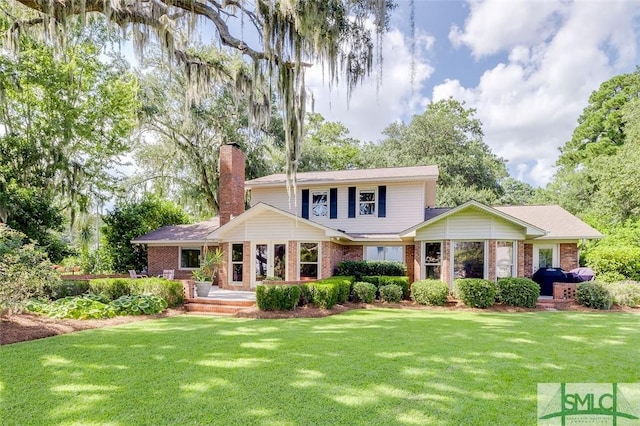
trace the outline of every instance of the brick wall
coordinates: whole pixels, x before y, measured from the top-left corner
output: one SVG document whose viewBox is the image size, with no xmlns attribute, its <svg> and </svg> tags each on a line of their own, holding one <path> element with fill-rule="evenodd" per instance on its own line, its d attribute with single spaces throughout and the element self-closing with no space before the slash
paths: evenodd
<svg viewBox="0 0 640 426">
<path fill-rule="evenodd" d="M 451 290 L 453 287 L 453 283 L 451 275 L 451 265 L 450 261 L 451 255 L 451 245 L 450 240 L 445 240 L 442 244 L 442 249 L 441 260 L 442 258 L 441 271 L 442 281 L 448 284 Z"/>
<path fill-rule="evenodd" d="M 533 266 L 533 244 L 524 244 L 524 266 L 523 277 L 531 278 L 533 274 L 532 270 Z"/>
<path fill-rule="evenodd" d="M 364 250 L 362 245 L 344 245 L 342 255 L 342 260 L 347 261 L 356 261 L 363 260 L 363 250 Z"/>
<path fill-rule="evenodd" d="M 579 254 L 577 246 L 577 243 L 560 243 L 560 265 L 563 270 L 569 271 L 578 267 L 579 265 Z"/>
<path fill-rule="evenodd" d="M 180 271 L 179 246 L 150 246 L 148 249 L 148 256 L 147 260 L 148 266 L 148 276 L 154 276 L 161 275 L 164 269 L 171 269 L 175 270 L 174 279 L 187 279 L 191 278 L 191 270 Z"/>
<path fill-rule="evenodd" d="M 322 257 L 321 276 L 323 278 L 329 277 L 333 275 L 337 272 L 337 264 L 343 260 L 343 246 L 338 244 L 334 242 L 327 241 L 323 241 L 321 244 L 321 253 Z"/>
<path fill-rule="evenodd" d="M 489 251 L 488 262 L 488 281 L 496 281 L 496 254 L 497 244 L 496 240 L 488 240 Z"/>
<path fill-rule="evenodd" d="M 298 280 L 298 241 L 289 241 L 287 245 L 287 280 L 294 281 Z"/>
<path fill-rule="evenodd" d="M 244 212 L 244 205 L 245 155 L 236 144 L 234 144 L 220 146 L 220 175 L 219 194 L 218 198 L 219 206 L 220 225 L 222 226 L 231 220 L 232 216 L 237 216 Z"/>
<path fill-rule="evenodd" d="M 223 262 L 218 272 L 218 282 L 220 288 L 229 288 L 229 274 L 230 252 L 230 243 L 221 243 L 220 246 L 221 250 L 223 250 Z"/>
<path fill-rule="evenodd" d="M 418 243 L 414 245 L 409 245 L 405 246 L 405 263 L 407 267 L 407 274 L 410 284 L 416 280 L 416 272 L 419 280 L 420 270 L 419 264 L 416 260 L 416 250 L 418 260 L 420 256 L 420 243 Z"/>
<path fill-rule="evenodd" d="M 524 242 L 522 241 L 518 241 L 517 244 L 517 276 L 520 277 L 524 277 L 525 275 L 525 253 Z M 531 268 L 528 269 L 531 270 Z"/>
</svg>

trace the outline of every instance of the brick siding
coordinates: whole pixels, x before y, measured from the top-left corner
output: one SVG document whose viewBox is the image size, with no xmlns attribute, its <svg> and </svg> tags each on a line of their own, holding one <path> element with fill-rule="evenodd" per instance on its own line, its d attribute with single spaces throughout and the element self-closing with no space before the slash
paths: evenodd
<svg viewBox="0 0 640 426">
<path fill-rule="evenodd" d="M 579 254 L 577 246 L 577 243 L 559 243 L 560 249 L 560 267 L 566 271 L 569 271 L 578 267 L 579 265 Z"/>
<path fill-rule="evenodd" d="M 416 259 L 416 251 L 418 260 L 420 256 L 420 245 L 418 242 L 417 244 L 405 246 L 405 263 L 407 267 L 407 274 L 410 284 L 416 280 L 416 273 L 419 279 L 420 272 L 420 268 L 419 263 Z"/>
<path fill-rule="evenodd" d="M 356 261 L 363 260 L 363 250 L 364 250 L 362 245 L 345 245 L 343 247 L 342 260 L 347 261 Z"/>
<path fill-rule="evenodd" d="M 523 277 L 531 278 L 533 274 L 532 270 L 533 268 L 533 244 L 524 244 L 524 261 L 523 259 L 524 266 Z"/>
<path fill-rule="evenodd" d="M 518 241 L 517 244 L 517 276 L 520 277 L 525 277 L 525 253 L 524 242 L 522 241 Z"/>
<path fill-rule="evenodd" d="M 451 265 L 450 261 L 451 255 L 451 245 L 450 240 L 445 240 L 442 245 L 441 262 L 441 280 L 449 284 L 450 288 L 453 288 L 453 283 L 451 275 Z"/>
<path fill-rule="evenodd" d="M 234 145 L 222 145 L 220 149 L 220 173 L 219 194 L 218 198 L 219 202 L 219 207 L 220 227 L 230 221 L 232 217 L 237 216 L 244 212 L 245 194 L 244 190 L 245 170 L 245 156 L 238 146 Z"/>
<path fill-rule="evenodd" d="M 496 281 L 496 254 L 497 244 L 496 240 L 488 240 L 489 251 L 488 260 L 488 281 Z"/>
</svg>

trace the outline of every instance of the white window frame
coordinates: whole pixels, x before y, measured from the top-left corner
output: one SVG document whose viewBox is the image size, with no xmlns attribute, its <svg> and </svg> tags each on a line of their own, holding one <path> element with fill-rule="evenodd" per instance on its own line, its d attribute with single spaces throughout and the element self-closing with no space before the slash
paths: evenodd
<svg viewBox="0 0 640 426">
<path fill-rule="evenodd" d="M 182 263 L 182 254 L 183 250 L 197 250 L 199 254 L 198 255 L 198 259 L 200 259 L 202 255 L 202 247 L 200 246 L 179 246 L 178 249 L 178 262 L 179 270 L 193 271 L 199 268 L 199 261 L 197 266 L 193 267 L 184 267 Z"/>
<path fill-rule="evenodd" d="M 387 253 L 388 253 L 387 249 L 392 248 L 400 248 L 402 251 L 402 260 L 392 260 L 395 261 L 405 263 L 405 245 L 395 245 L 381 246 L 375 245 L 377 246 L 364 246 L 364 256 L 365 260 L 382 261 L 388 261 L 387 257 Z M 367 252 L 369 248 L 376 248 L 378 253 L 382 253 L 382 259 L 378 258 L 378 256 L 374 259 L 369 257 Z"/>
<path fill-rule="evenodd" d="M 297 258 L 298 256 L 297 263 L 298 263 L 297 268 L 297 279 L 300 280 L 301 278 L 300 272 L 303 264 L 306 265 L 308 264 L 317 266 L 317 275 L 316 279 L 321 279 L 322 273 L 322 265 L 321 261 L 322 257 L 321 249 L 322 245 L 320 241 L 302 241 L 298 243 L 297 252 Z M 316 262 L 303 262 L 300 255 L 301 251 L 302 244 L 317 244 L 318 249 L 318 253 Z"/>
<path fill-rule="evenodd" d="M 372 217 L 376 215 L 377 191 L 374 189 L 360 189 L 358 192 L 358 216 Z M 365 193 L 371 193 L 373 196 L 373 200 L 369 201 L 361 201 L 361 195 Z M 364 214 L 362 212 L 362 204 L 371 204 L 372 208 L 370 213 Z"/>
<path fill-rule="evenodd" d="M 229 246 L 230 250 L 229 255 L 229 262 L 230 266 L 229 271 L 229 282 L 233 284 L 242 284 L 245 278 L 244 268 L 245 248 L 243 242 L 231 242 Z M 233 246 L 238 245 L 242 246 L 242 259 L 239 261 L 233 261 Z M 239 264 L 242 268 L 242 281 L 234 281 L 234 266 Z"/>
<path fill-rule="evenodd" d="M 311 208 L 313 217 L 328 217 L 329 203 L 329 191 L 325 190 L 318 191 L 311 191 Z M 324 203 L 317 203 L 313 200 L 315 195 L 324 195 Z M 317 207 L 321 207 L 324 206 L 324 209 L 322 209 L 321 214 L 317 214 L 316 209 Z"/>
<path fill-rule="evenodd" d="M 552 249 L 552 268 L 560 267 L 559 256 L 559 244 L 533 244 L 532 247 L 533 254 L 532 257 L 532 273 L 534 273 L 538 270 L 539 258 L 539 249 Z"/>
<path fill-rule="evenodd" d="M 427 267 L 432 266 L 436 266 L 440 267 L 440 276 L 436 279 L 442 279 L 442 272 L 443 250 L 443 241 L 424 241 L 422 244 L 422 265 L 423 265 L 421 274 L 423 279 L 427 279 Z M 440 244 L 440 255 L 439 262 L 427 262 L 426 253 L 426 244 Z"/>
<path fill-rule="evenodd" d="M 496 261 L 495 268 L 495 274 L 496 280 L 503 278 L 507 278 L 505 277 L 500 277 L 499 274 L 498 261 L 499 263 L 498 252 L 498 243 L 511 243 L 512 260 L 510 264 L 505 264 L 505 266 L 510 266 L 511 270 L 511 275 L 507 276 L 510 277 L 517 277 L 518 270 L 517 269 L 518 260 L 517 241 L 511 240 L 496 240 L 496 256 L 495 263 Z"/>
<path fill-rule="evenodd" d="M 472 242 L 482 242 L 484 245 L 483 252 L 484 250 L 483 263 L 483 279 L 487 280 L 488 278 L 489 265 L 488 264 L 488 240 L 484 239 L 467 239 L 463 240 L 450 240 L 450 248 L 450 274 L 452 282 L 456 279 L 455 274 L 455 243 Z"/>
</svg>

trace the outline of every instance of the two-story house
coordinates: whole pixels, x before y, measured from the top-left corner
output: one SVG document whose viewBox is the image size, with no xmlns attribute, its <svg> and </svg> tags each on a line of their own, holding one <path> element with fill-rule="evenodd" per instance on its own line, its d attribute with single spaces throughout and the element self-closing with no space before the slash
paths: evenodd
<svg viewBox="0 0 640 426">
<path fill-rule="evenodd" d="M 297 173 L 295 188 L 287 189 L 286 174 L 275 174 L 244 182 L 244 156 L 236 145 L 226 145 L 220 149 L 220 217 L 199 224 L 165 227 L 132 241 L 148 245 L 149 273 L 155 273 L 165 269 L 176 269 L 176 277 L 187 277 L 198 265 L 198 257 L 205 246 L 222 248 L 225 258 L 218 278 L 222 288 L 252 289 L 268 277 L 277 277 L 288 282 L 330 277 L 341 260 L 392 260 L 406 263 L 410 281 L 426 278 L 438 278 L 452 285 L 453 279 L 460 277 L 477 277 L 492 280 L 508 276 L 530 276 L 540 267 L 561 267 L 568 270 L 578 266 L 578 241 L 590 238 L 600 238 L 601 234 L 559 206 L 524 206 L 492 207 L 473 201 L 454 208 L 437 208 L 435 204 L 438 170 L 436 166 L 426 166 L 303 173 Z M 250 209 L 244 210 L 246 193 L 250 194 Z"/>
</svg>

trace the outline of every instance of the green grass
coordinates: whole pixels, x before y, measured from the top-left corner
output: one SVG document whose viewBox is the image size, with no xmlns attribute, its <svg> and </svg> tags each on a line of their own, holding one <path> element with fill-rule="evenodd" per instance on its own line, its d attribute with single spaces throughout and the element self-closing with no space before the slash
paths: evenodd
<svg viewBox="0 0 640 426">
<path fill-rule="evenodd" d="M 358 310 L 321 319 L 263 320 L 186 316 L 139 322 L 0 347 L 0 423 L 4 425 L 250 425 L 324 425 L 347 424 L 413 425 L 418 424 L 535 425 L 537 382 L 640 382 L 639 354 L 640 342 L 639 316 L 634 314 L 561 312 L 515 313 L 484 313 L 396 310 Z"/>
</svg>

